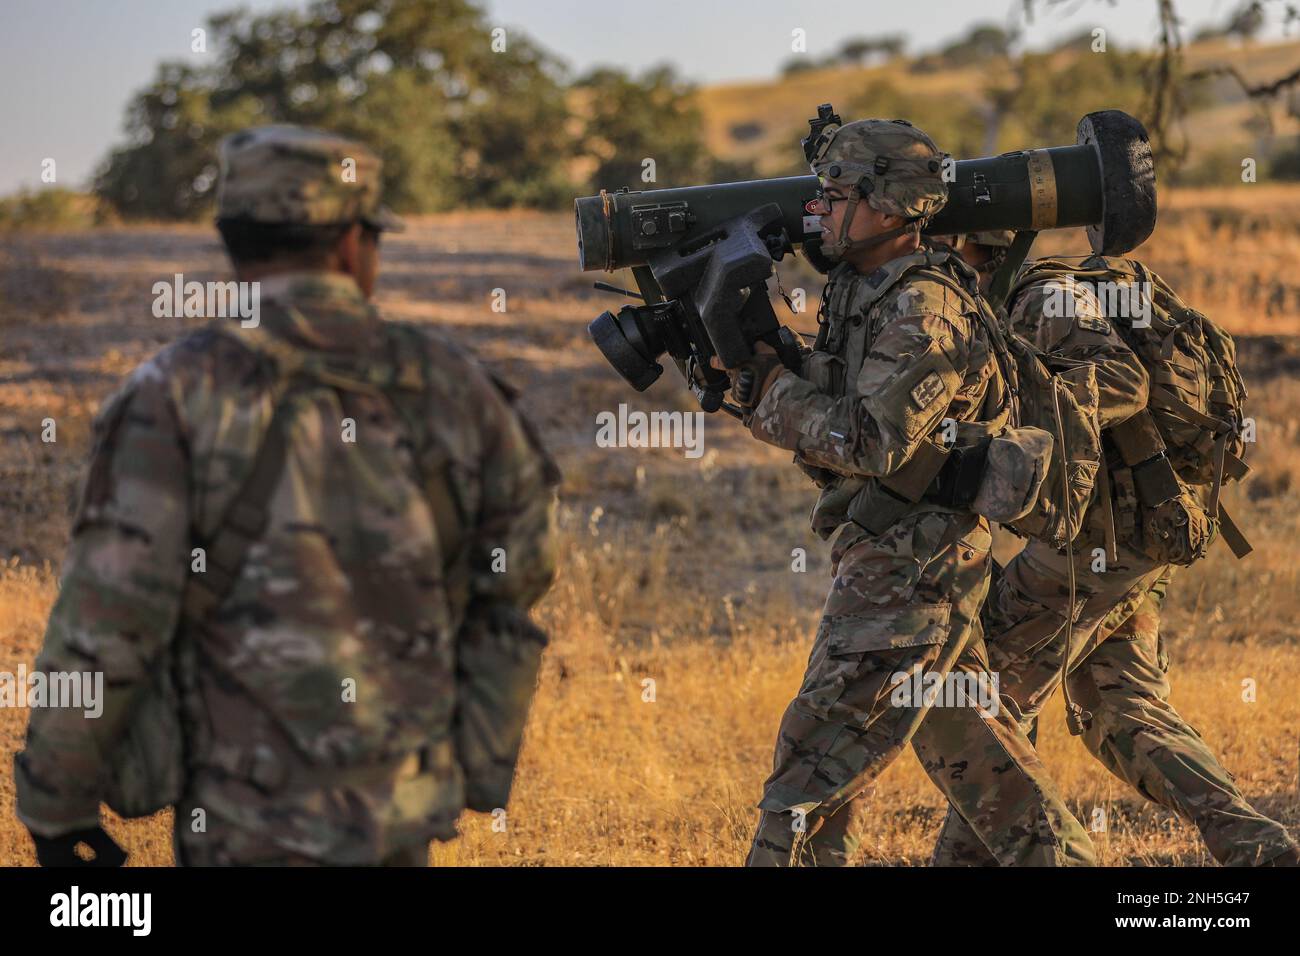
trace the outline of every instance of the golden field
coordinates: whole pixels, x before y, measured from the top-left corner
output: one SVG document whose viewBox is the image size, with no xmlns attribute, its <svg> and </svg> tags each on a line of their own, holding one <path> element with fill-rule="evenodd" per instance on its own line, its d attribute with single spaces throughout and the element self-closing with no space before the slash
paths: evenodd
<svg viewBox="0 0 1300 956">
<path fill-rule="evenodd" d="M 576 271 L 571 215 L 478 212 L 429 218 L 385 244 L 379 302 L 389 316 L 445 325 L 526 390 L 526 404 L 566 474 L 560 494 L 564 565 L 538 616 L 551 635 L 504 834 L 485 817 L 466 817 L 461 840 L 432 848 L 432 862 L 449 865 L 738 865 L 744 856 L 779 717 L 800 679 L 826 586 L 829 548 L 805 526 L 815 491 L 780 452 L 751 440 L 730 418 L 707 419 L 704 457 L 689 461 L 680 450 L 598 449 L 595 415 L 618 407 L 691 409 L 691 398 L 668 377 L 637 396 L 611 372 L 584 333 L 588 320 L 619 302 Z M 1164 194 L 1161 226 L 1141 255 L 1238 336 L 1259 429 L 1254 475 L 1227 498 L 1257 547 L 1243 563 L 1221 548 L 1174 583 L 1167 622 L 1176 705 L 1204 735 L 1258 807 L 1296 827 L 1300 665 L 1295 624 L 1300 606 L 1300 452 L 1300 275 L 1300 188 L 1246 184 L 1226 191 Z M 151 285 L 178 272 L 199 281 L 226 277 L 216 235 L 204 227 L 134 226 L 90 232 L 0 236 L 0 612 L 0 672 L 31 664 L 39 646 L 87 450 L 89 422 L 98 404 L 131 367 L 200 320 L 153 319 Z M 1082 820 L 1105 808 L 1109 831 L 1093 835 L 1108 865 L 1184 865 L 1210 862 L 1193 830 L 1109 777 L 1067 733 L 1057 700 L 1044 718 L 1039 741 L 1047 764 Z M 855 825 L 861 864 L 923 865 L 936 834 L 944 803 L 909 754 L 875 784 Z M 22 745 L 26 712 L 0 709 L 0 865 L 32 865 L 31 843 L 13 815 L 12 756 Z M 171 863 L 169 818 L 109 822 L 137 865 Z M 785 285 L 806 287 L 811 307 L 790 325 L 811 330 L 820 282 L 788 260 L 777 267 Z M 1061 234 L 1040 251 L 1082 251 L 1079 235 Z M 56 419 L 58 442 L 40 442 L 41 420 Z M 807 572 L 790 570 L 794 548 L 807 549 Z M 506 290 L 507 312 L 491 311 L 492 290 Z M 1241 700 L 1246 677 L 1258 684 L 1258 702 Z M 643 700 L 645 680 L 654 680 L 654 701 Z"/>
</svg>

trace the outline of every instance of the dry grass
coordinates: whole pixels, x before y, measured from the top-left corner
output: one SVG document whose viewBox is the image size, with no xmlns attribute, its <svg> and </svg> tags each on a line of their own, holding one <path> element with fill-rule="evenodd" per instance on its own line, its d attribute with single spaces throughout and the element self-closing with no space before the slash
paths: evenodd
<svg viewBox="0 0 1300 956">
<path fill-rule="evenodd" d="M 527 390 L 528 404 L 565 471 L 562 516 L 565 563 L 539 614 L 553 637 L 531 717 L 505 833 L 494 832 L 485 817 L 466 817 L 461 840 L 432 849 L 441 864 L 628 864 L 734 865 L 743 859 L 779 716 L 800 679 L 824 591 L 828 550 L 805 526 L 814 491 L 780 452 L 754 442 L 728 419 L 707 420 L 704 457 L 692 462 L 676 451 L 595 448 L 595 413 L 624 401 L 641 409 L 690 408 L 688 396 L 666 377 L 642 397 L 621 386 L 588 342 L 582 327 L 599 310 L 617 305 L 573 271 L 570 217 L 476 213 L 427 219 L 386 247 L 380 302 L 390 315 L 445 324 Z M 1296 220 L 1276 212 L 1300 204 L 1300 192 L 1168 196 L 1160 234 L 1143 253 L 1159 271 L 1200 289 L 1193 302 L 1246 336 L 1240 342 L 1260 426 L 1255 475 L 1228 499 L 1257 545 L 1256 555 L 1239 564 L 1223 549 L 1176 581 L 1166 624 L 1174 666 L 1174 702 L 1215 748 L 1257 806 L 1295 826 L 1300 820 L 1296 801 L 1300 666 L 1294 630 L 1300 585 L 1295 543 L 1300 537 L 1300 381 L 1300 308 L 1285 260 L 1264 267 L 1238 249 L 1296 248 Z M 14 288 L 16 268 L 46 284 L 44 312 L 30 313 L 0 298 L 6 353 L 0 360 L 0 519 L 0 671 L 33 661 L 51 602 L 94 407 L 127 369 L 188 327 L 186 322 L 152 319 L 150 285 L 179 268 L 195 278 L 218 277 L 224 269 L 216 244 L 203 229 L 135 228 L 11 238 L 0 244 L 0 292 Z M 1096 837 L 1103 861 L 1112 865 L 1207 863 L 1195 832 L 1110 779 L 1067 734 L 1056 702 L 1043 721 L 1040 748 L 1081 819 L 1104 806 L 1111 830 Z M 877 782 L 857 823 L 859 863 L 924 864 L 937 829 L 943 802 L 909 755 Z M 22 746 L 26 712 L 0 709 L 0 865 L 33 863 L 30 844 L 12 813 L 11 755 Z M 141 863 L 170 863 L 168 818 L 109 824 Z M 1288 290 L 1280 312 L 1265 311 L 1266 294 L 1235 278 L 1233 262 Z M 1207 245 L 1203 222 L 1253 216 L 1251 230 L 1225 224 L 1234 259 Z M 43 417 L 57 419 L 59 441 L 49 446 L 38 439 Z M 790 572 L 793 548 L 808 550 L 808 572 Z M 493 288 L 507 290 L 509 312 L 490 311 Z M 1241 701 L 1242 679 L 1258 682 L 1258 703 Z M 643 700 L 646 679 L 654 681 L 654 701 Z"/>
</svg>

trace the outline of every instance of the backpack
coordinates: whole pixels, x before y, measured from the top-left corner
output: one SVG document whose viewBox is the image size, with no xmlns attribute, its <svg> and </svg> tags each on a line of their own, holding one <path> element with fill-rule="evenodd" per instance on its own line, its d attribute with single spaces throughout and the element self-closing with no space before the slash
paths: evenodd
<svg viewBox="0 0 1300 956">
<path fill-rule="evenodd" d="M 1090 363 L 1067 360 L 1047 355 L 1000 323 L 986 304 L 982 303 L 989 334 L 1002 336 L 997 354 L 1013 398 L 1012 427 L 1041 429 L 1054 438 L 1045 480 L 1032 508 L 1023 515 L 1002 523 L 1021 536 L 1042 540 L 1060 549 L 1069 545 L 1077 535 L 1094 494 L 1102 455 L 1098 417 L 1099 401 L 1094 368 Z"/>
<path fill-rule="evenodd" d="M 948 253 L 924 249 L 875 288 L 877 297 L 907 274 L 918 273 L 953 290 L 968 306 L 966 313 L 983 328 L 1005 384 L 1000 407 L 991 407 L 999 396 L 991 389 L 980 422 L 956 422 L 955 436 L 941 428 L 921 444 L 903 468 L 878 480 L 853 485 L 834 493 L 852 496 L 845 511 L 850 519 L 872 533 L 881 533 L 922 500 L 973 511 L 1024 536 L 1043 540 L 1058 548 L 1067 546 L 1077 534 L 1095 490 L 1101 452 L 1095 372 L 1089 363 L 1057 359 L 1038 350 L 1033 344 L 1013 333 L 978 291 L 978 275 Z M 957 264 L 961 279 L 935 267 L 947 260 Z"/>
<path fill-rule="evenodd" d="M 1163 279 L 1135 259 L 1096 256 L 1038 260 L 1020 272 L 1012 297 L 1029 284 L 1046 279 L 1093 284 L 1107 319 L 1143 365 L 1149 376 L 1148 407 L 1105 433 L 1116 461 L 1109 462 L 1118 524 L 1143 553 L 1160 562 L 1187 566 L 1203 556 L 1220 532 L 1239 558 L 1250 552 L 1250 546 L 1222 506 L 1219 493 L 1224 482 L 1239 480 L 1250 471 L 1243 458 L 1245 441 L 1242 429 L 1247 391 L 1236 361 L 1232 337 L 1199 311 L 1189 308 Z"/>
<path fill-rule="evenodd" d="M 223 327 L 217 331 L 234 336 L 276 364 L 276 402 L 269 425 L 238 494 L 209 537 L 200 542 L 209 558 L 205 572 L 189 576 L 182 596 L 182 628 L 203 628 L 210 614 L 223 603 L 233 588 L 250 547 L 263 535 L 268 519 L 267 509 L 285 462 L 288 420 L 296 392 L 324 386 L 345 389 L 424 388 L 430 371 L 422 363 L 415 369 L 403 362 L 389 369 L 382 363 L 336 375 L 303 367 L 295 350 L 251 330 L 237 331 Z M 178 659 L 181 652 L 175 636 L 158 657 L 123 734 L 108 761 L 103 800 L 119 815 L 129 818 L 148 816 L 181 801 L 186 785 L 185 730 Z M 449 598 L 459 606 L 467 603 L 469 586 L 465 542 L 466 523 L 452 503 L 456 500 L 445 470 L 421 476 L 445 547 Z M 396 323 L 384 323 L 391 354 L 405 359 L 425 353 L 422 332 Z"/>
<path fill-rule="evenodd" d="M 990 420 L 990 434 L 976 445 L 978 466 L 968 470 L 972 509 L 1024 537 L 1042 540 L 1058 548 L 1066 547 L 1078 534 L 1095 489 L 1102 456 L 1095 371 L 1090 363 L 1055 358 L 1012 331 L 976 289 L 959 286 L 953 279 L 936 270 L 924 270 L 923 274 L 954 289 L 974 306 L 970 313 L 986 331 L 1007 391 L 1005 406 Z M 1026 476 L 1025 462 L 1038 462 L 1039 476 Z M 956 454 L 967 458 L 971 452 L 958 448 Z"/>
</svg>

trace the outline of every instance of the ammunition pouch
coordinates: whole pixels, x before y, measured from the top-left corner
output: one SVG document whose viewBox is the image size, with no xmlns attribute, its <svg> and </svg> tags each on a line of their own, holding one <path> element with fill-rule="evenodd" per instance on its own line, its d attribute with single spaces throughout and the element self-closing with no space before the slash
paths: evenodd
<svg viewBox="0 0 1300 956">
<path fill-rule="evenodd" d="M 992 438 L 986 438 L 973 445 L 957 446 L 951 449 L 942 467 L 925 495 L 925 500 L 953 508 L 968 509 L 975 500 L 984 477 Z"/>
<path fill-rule="evenodd" d="M 1046 477 L 1053 445 L 1051 436 L 1038 428 L 1006 429 L 1000 436 L 985 436 L 947 449 L 932 441 L 925 441 L 904 467 L 888 477 L 868 481 L 849 503 L 846 512 L 851 521 L 873 534 L 880 534 L 922 504 L 979 514 L 995 522 L 1013 521 L 1033 509 Z M 975 433 L 986 430 L 977 425 L 967 427 Z"/>
<path fill-rule="evenodd" d="M 1133 467 L 1166 453 L 1166 445 L 1149 410 L 1143 409 L 1126 420 L 1107 429 L 1105 433 L 1119 454 L 1119 458 L 1127 467 Z"/>
<path fill-rule="evenodd" d="M 224 775 L 252 786 L 264 795 L 271 795 L 283 790 L 288 780 L 288 769 L 271 747 L 265 745 L 243 748 L 223 743 L 214 743 L 209 753 L 201 760 L 196 760 L 196 765 L 209 769 L 216 769 Z"/>
<path fill-rule="evenodd" d="M 1164 564 L 1187 566 L 1204 557 L 1217 534 L 1219 526 L 1218 514 L 1211 513 L 1187 483 L 1178 476 L 1167 456 L 1163 453 L 1116 472 L 1115 486 L 1129 490 L 1130 497 L 1117 498 L 1116 503 L 1120 511 L 1126 498 L 1130 513 L 1120 524 L 1138 545 L 1138 550 L 1152 560 Z"/>
<path fill-rule="evenodd" d="M 921 442 L 907 462 L 895 472 L 887 476 L 868 480 L 847 505 L 845 513 L 850 520 L 874 535 L 882 534 L 921 504 L 927 494 L 936 489 L 940 474 L 953 454 L 942 445 L 931 438 Z"/>
<path fill-rule="evenodd" d="M 1182 491 L 1179 479 L 1167 457 L 1162 454 L 1132 467 L 1132 474 L 1138 500 L 1146 509 L 1155 508 L 1179 496 Z"/>
<path fill-rule="evenodd" d="M 846 510 L 847 517 L 854 523 L 874 536 L 881 535 L 918 507 L 918 502 L 912 502 L 890 490 L 878 480 L 872 480 L 867 482 L 849 503 Z"/>
<path fill-rule="evenodd" d="M 1154 507 L 1143 507 L 1141 537 L 1143 553 L 1159 563 L 1187 566 L 1205 556 L 1217 533 L 1218 524 L 1189 491 L 1185 490 Z"/>
<path fill-rule="evenodd" d="M 180 689 L 174 669 L 174 650 L 169 645 L 152 665 L 148 682 L 140 693 L 134 710 L 121 737 L 109 757 L 102 800 L 119 815 L 130 819 L 149 816 L 178 802 L 184 791 L 186 775 L 185 756 L 185 731 L 182 723 Z"/>
<path fill-rule="evenodd" d="M 819 489 L 825 488 L 839 477 L 836 473 L 824 468 L 810 464 L 804 460 L 796 453 L 792 462 L 809 478 L 814 482 Z"/>
</svg>

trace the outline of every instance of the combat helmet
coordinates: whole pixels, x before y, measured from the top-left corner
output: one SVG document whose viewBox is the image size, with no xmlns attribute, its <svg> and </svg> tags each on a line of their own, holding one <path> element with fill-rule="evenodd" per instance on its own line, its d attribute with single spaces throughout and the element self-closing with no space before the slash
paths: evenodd
<svg viewBox="0 0 1300 956">
<path fill-rule="evenodd" d="M 989 248 L 988 258 L 976 267 L 977 271 L 982 274 L 996 273 L 1005 262 L 1010 248 L 1016 235 L 1014 230 L 1005 229 L 972 232 L 964 235 L 964 242 Z"/>
<path fill-rule="evenodd" d="M 946 204 L 948 191 L 943 175 L 947 157 L 927 134 L 905 120 L 865 119 L 841 125 L 838 116 L 831 115 L 828 122 L 814 123 L 814 133 L 804 142 L 806 157 L 823 188 L 835 184 L 847 191 L 849 206 L 834 245 L 821 250 L 828 258 L 839 259 L 849 248 L 869 248 L 912 229 L 917 231 Z M 847 238 L 857 203 L 864 198 L 875 210 L 907 219 L 903 226 L 861 241 Z"/>
</svg>

